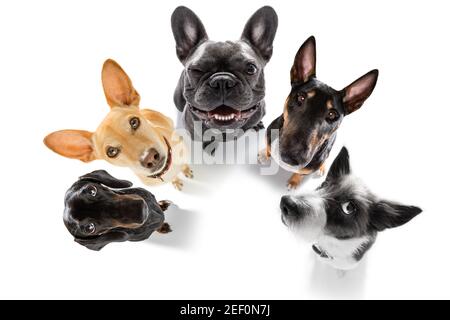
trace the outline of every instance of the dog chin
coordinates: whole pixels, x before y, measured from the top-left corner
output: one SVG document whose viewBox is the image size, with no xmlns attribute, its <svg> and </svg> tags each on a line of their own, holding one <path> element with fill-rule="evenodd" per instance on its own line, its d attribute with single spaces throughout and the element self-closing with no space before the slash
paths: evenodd
<svg viewBox="0 0 450 320">
<path fill-rule="evenodd" d="M 279 139 L 277 139 L 271 142 L 271 156 L 278 165 L 285 170 L 291 172 L 298 173 L 299 171 L 307 166 L 307 164 L 301 165 L 291 165 L 285 162 L 281 159 L 281 154 L 279 148 Z"/>
</svg>

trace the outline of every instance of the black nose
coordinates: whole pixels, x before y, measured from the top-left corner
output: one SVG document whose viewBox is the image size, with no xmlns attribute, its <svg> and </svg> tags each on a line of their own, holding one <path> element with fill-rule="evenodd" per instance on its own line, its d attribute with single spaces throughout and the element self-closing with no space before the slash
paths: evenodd
<svg viewBox="0 0 450 320">
<path fill-rule="evenodd" d="M 146 168 L 151 169 L 160 167 L 164 161 L 164 159 L 160 154 L 155 148 L 150 148 L 152 149 L 149 149 L 147 154 L 144 159 L 141 160 L 141 165 Z"/>
<path fill-rule="evenodd" d="M 284 196 L 281 198 L 280 207 L 280 208 L 283 214 L 287 216 L 291 216 L 298 215 L 298 210 L 297 205 L 292 198 L 293 197 L 288 196 Z"/>
<path fill-rule="evenodd" d="M 219 90 L 223 92 L 236 86 L 237 83 L 233 75 L 226 73 L 215 73 L 209 80 L 209 86 L 212 88 Z"/>
</svg>

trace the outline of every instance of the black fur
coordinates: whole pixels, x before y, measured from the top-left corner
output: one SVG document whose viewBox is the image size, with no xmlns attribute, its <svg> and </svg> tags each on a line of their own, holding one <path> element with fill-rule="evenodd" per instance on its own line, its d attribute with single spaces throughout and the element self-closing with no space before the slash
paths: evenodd
<svg viewBox="0 0 450 320">
<path fill-rule="evenodd" d="M 178 7 L 172 14 L 172 28 L 176 44 L 177 54 L 184 67 L 174 94 L 174 101 L 177 108 L 182 114 L 183 124 L 195 140 L 202 140 L 204 131 L 208 129 L 215 129 L 224 134 L 221 140 L 226 141 L 231 137 L 224 132 L 235 130 L 240 133 L 253 128 L 257 130 L 261 128 L 261 121 L 265 113 L 264 97 L 265 93 L 264 68 L 272 54 L 272 45 L 278 24 L 276 12 L 271 7 L 264 7 L 260 9 L 250 18 L 245 27 L 240 40 L 236 42 L 217 42 L 209 40 L 204 27 L 199 18 L 189 9 L 185 7 Z M 214 118 L 214 114 L 221 115 L 239 114 L 243 115 L 232 120 L 222 121 Z M 194 131 L 194 122 L 202 123 L 199 132 Z M 256 70 L 252 75 L 249 70 L 253 65 Z M 209 141 L 205 141 L 205 148 Z"/>
<path fill-rule="evenodd" d="M 345 116 L 358 109 L 371 93 L 375 87 L 378 74 L 378 70 L 373 70 L 344 89 L 339 91 L 334 89 L 320 81 L 316 78 L 316 46 L 314 37 L 310 37 L 301 47 L 296 56 L 291 72 L 291 91 L 285 105 L 284 114 L 273 122 L 280 124 L 279 153 L 280 160 L 289 165 L 301 168 L 317 170 L 327 158 L 335 140 L 337 131 Z M 267 141 L 270 141 L 271 132 L 267 129 Z M 280 122 L 280 118 L 284 117 L 285 121 Z"/>
<path fill-rule="evenodd" d="M 133 183 L 123 180 L 116 179 L 103 170 L 98 170 L 79 178 L 66 193 L 65 202 L 64 222 L 68 230 L 74 237 L 76 242 L 92 250 L 100 250 L 110 242 L 135 241 L 145 240 L 156 230 L 164 224 L 164 215 L 163 210 L 151 193 L 141 188 L 130 188 Z M 92 223 L 95 227 L 95 232 L 89 232 L 88 228 Z"/>
<path fill-rule="evenodd" d="M 321 198 L 324 206 L 317 208 L 308 201 L 308 197 L 300 195 L 282 197 L 280 205 L 283 214 L 282 219 L 285 224 L 301 226 L 306 221 L 316 220 L 321 210 L 325 210 L 326 222 L 321 232 L 338 240 L 346 240 L 365 237 L 369 239 L 351 253 L 355 260 L 359 261 L 374 243 L 378 232 L 386 229 L 400 226 L 408 222 L 423 210 L 414 206 L 407 206 L 380 199 L 373 194 L 357 180 L 349 177 L 351 170 L 348 150 L 344 146 L 334 161 L 323 184 L 315 191 L 315 196 Z M 326 251 L 326 248 L 321 248 Z"/>
</svg>

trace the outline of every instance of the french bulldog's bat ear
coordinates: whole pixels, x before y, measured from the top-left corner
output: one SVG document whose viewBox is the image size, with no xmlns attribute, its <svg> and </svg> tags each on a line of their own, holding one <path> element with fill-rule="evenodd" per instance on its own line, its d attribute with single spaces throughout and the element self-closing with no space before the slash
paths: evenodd
<svg viewBox="0 0 450 320">
<path fill-rule="evenodd" d="M 84 162 L 89 162 L 95 160 L 96 158 L 92 141 L 92 137 L 93 133 L 91 132 L 80 130 L 60 130 L 52 133 L 45 137 L 44 143 L 48 148 L 57 153 L 63 156 L 68 158 L 77 159 Z"/>
<path fill-rule="evenodd" d="M 370 225 L 377 231 L 382 231 L 388 228 L 392 228 L 400 226 L 408 222 L 417 215 L 422 212 L 421 208 L 413 206 L 407 206 L 387 201 L 380 201 L 372 206 L 370 212 Z"/>
<path fill-rule="evenodd" d="M 176 43 L 176 50 L 179 60 L 184 64 L 186 60 L 195 48 L 200 44 L 208 39 L 206 31 L 201 21 L 195 13 L 187 7 L 179 6 L 174 11 L 171 18 L 171 24 L 173 33 Z"/>
<path fill-rule="evenodd" d="M 343 147 L 338 155 L 333 162 L 328 172 L 326 180 L 328 181 L 342 177 L 342 176 L 350 174 L 351 169 L 350 168 L 350 164 L 349 155 L 348 151 L 346 147 Z"/>
<path fill-rule="evenodd" d="M 374 89 L 376 85 L 379 72 L 376 69 L 369 72 L 342 90 L 343 92 L 343 101 L 346 114 L 349 114 L 355 111 L 361 107 L 366 99 L 370 96 Z"/>
<path fill-rule="evenodd" d="M 132 186 L 132 183 L 126 180 L 120 180 L 110 175 L 107 171 L 103 170 L 97 170 L 85 175 L 84 175 L 79 178 L 79 180 L 84 180 L 96 182 L 112 188 L 127 188 Z"/>
<path fill-rule="evenodd" d="M 295 57 L 294 63 L 291 69 L 291 83 L 305 83 L 316 75 L 316 42 L 314 36 L 311 36 L 304 42 L 298 51 Z"/>
<path fill-rule="evenodd" d="M 251 44 L 263 58 L 266 62 L 270 60 L 273 52 L 273 43 L 276 33 L 278 25 L 278 18 L 274 9 L 269 6 L 264 6 L 255 12 L 245 25 L 244 30 L 242 34 L 241 39 Z"/>
<path fill-rule="evenodd" d="M 102 83 L 107 102 L 111 108 L 115 107 L 134 106 L 138 106 L 140 101 L 140 95 L 133 86 L 131 80 L 118 63 L 111 59 L 109 59 L 104 62 L 102 72 Z"/>
</svg>

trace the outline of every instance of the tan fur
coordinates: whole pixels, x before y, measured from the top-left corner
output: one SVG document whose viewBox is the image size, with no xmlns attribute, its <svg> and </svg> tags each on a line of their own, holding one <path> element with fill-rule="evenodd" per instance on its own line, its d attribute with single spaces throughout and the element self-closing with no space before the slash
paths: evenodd
<svg viewBox="0 0 450 320">
<path fill-rule="evenodd" d="M 44 140 L 45 145 L 55 152 L 63 156 L 87 162 L 97 159 L 103 159 L 115 165 L 131 168 L 146 185 L 153 185 L 174 180 L 179 189 L 180 183 L 176 175 L 187 168 L 187 149 L 181 138 L 175 133 L 172 120 L 161 113 L 147 109 L 139 109 L 140 96 L 134 88 L 130 79 L 120 66 L 114 60 L 107 60 L 104 64 L 102 72 L 102 81 L 106 100 L 112 109 L 101 123 L 95 132 L 76 130 L 64 130 L 55 132 L 47 136 Z M 169 152 L 166 141 L 168 142 L 172 151 L 172 164 L 167 172 L 159 178 L 148 178 L 153 173 L 141 165 L 140 161 L 144 153 L 151 148 L 155 148 L 161 156 L 167 158 Z M 108 157 L 107 152 L 108 147 L 119 148 L 120 152 L 117 157 L 113 158 Z M 134 117 L 140 118 L 140 126 L 136 131 L 132 130 L 129 121 Z"/>
<path fill-rule="evenodd" d="M 313 174 L 314 170 L 308 169 L 301 169 L 298 173 L 294 173 L 290 178 L 288 181 L 288 188 L 290 189 L 294 189 L 298 187 L 307 175 Z"/>
<path fill-rule="evenodd" d="M 333 104 L 331 100 L 327 100 L 326 105 L 327 109 L 329 110 L 334 108 Z"/>
</svg>

